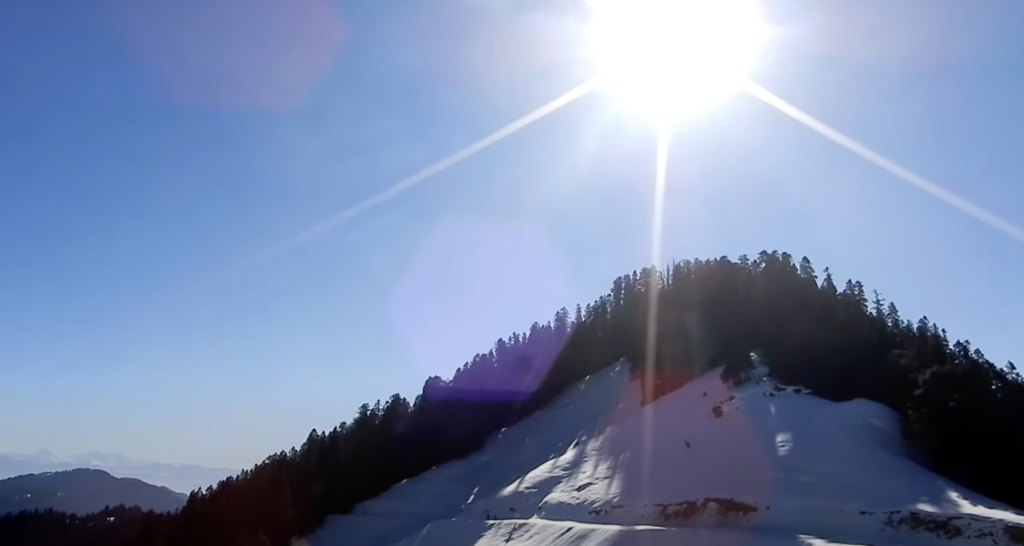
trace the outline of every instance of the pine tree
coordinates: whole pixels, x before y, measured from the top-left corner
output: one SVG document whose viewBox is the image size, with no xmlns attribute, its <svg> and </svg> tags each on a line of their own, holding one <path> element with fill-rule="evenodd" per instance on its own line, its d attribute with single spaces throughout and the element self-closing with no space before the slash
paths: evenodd
<svg viewBox="0 0 1024 546">
<path fill-rule="evenodd" d="M 881 295 L 879 291 L 873 289 L 873 294 L 872 307 L 874 316 L 885 321 L 886 317 L 886 311 L 885 302 Z"/>
<path fill-rule="evenodd" d="M 1012 381 L 1016 383 L 1020 384 L 1024 383 L 1024 380 L 1021 375 L 1017 368 L 1012 361 L 1007 361 L 1005 368 L 1006 373 L 1008 378 Z"/>
<path fill-rule="evenodd" d="M 559 338 L 563 338 L 568 334 L 570 327 L 568 310 L 563 306 L 555 315 L 553 321 L 553 325 L 554 331 Z"/>
<path fill-rule="evenodd" d="M 812 281 L 813 281 L 817 287 L 817 276 L 812 264 L 808 257 L 804 256 L 800 261 L 799 266 L 799 274 L 801 278 Z"/>
<path fill-rule="evenodd" d="M 864 287 L 860 280 L 853 283 L 854 289 L 854 296 L 856 301 L 862 310 L 866 311 L 868 308 L 868 301 L 866 296 Z"/>
<path fill-rule="evenodd" d="M 833 278 L 829 268 L 827 266 L 824 270 L 825 275 L 820 288 L 826 295 L 833 296 L 837 295 L 837 288 L 833 280 Z"/>
<path fill-rule="evenodd" d="M 902 327 L 903 323 L 895 303 L 890 301 L 888 304 L 885 315 L 886 321 L 891 330 L 898 330 Z"/>
</svg>

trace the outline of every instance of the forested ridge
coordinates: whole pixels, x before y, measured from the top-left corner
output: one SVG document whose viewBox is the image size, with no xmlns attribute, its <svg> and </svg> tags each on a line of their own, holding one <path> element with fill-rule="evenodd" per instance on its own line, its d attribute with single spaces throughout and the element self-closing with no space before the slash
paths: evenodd
<svg viewBox="0 0 1024 546">
<path fill-rule="evenodd" d="M 788 253 L 762 252 L 755 258 L 697 260 L 674 263 L 662 270 L 647 268 L 615 279 L 609 292 L 576 312 L 561 309 L 551 321 L 499 340 L 488 353 L 479 354 L 456 371 L 450 380 L 432 376 L 412 403 L 399 395 L 360 407 L 353 418 L 328 431 L 311 431 L 303 445 L 270 456 L 256 466 L 205 490 L 192 492 L 185 507 L 176 514 L 154 514 L 118 506 L 84 518 L 45 510 L 0 517 L 0 545 L 149 545 L 282 545 L 315 529 L 328 514 L 343 513 L 401 481 L 478 449 L 491 434 L 544 407 L 573 383 L 623 358 L 633 363 L 635 375 L 646 383 L 650 399 L 715 366 L 724 365 L 723 380 L 739 379 L 750 365 L 750 354 L 757 352 L 780 382 L 804 386 L 830 400 L 871 399 L 893 408 L 902 417 L 904 432 L 922 463 L 937 473 L 999 501 L 1024 509 L 1024 478 L 1017 468 L 1024 455 L 1024 381 L 1011 362 L 997 367 L 967 341 L 950 342 L 947 332 L 924 316 L 915 322 L 902 318 L 896 305 L 875 292 L 869 297 L 860 281 L 846 281 L 840 289 L 827 268 L 819 275 L 806 257 L 797 262 Z M 647 335 L 652 309 L 656 335 Z"/>
</svg>

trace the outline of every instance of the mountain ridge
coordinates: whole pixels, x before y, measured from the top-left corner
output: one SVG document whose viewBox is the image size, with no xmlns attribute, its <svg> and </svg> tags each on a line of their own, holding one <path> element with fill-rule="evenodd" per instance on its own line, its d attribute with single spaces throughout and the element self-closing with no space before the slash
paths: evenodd
<svg viewBox="0 0 1024 546">
<path fill-rule="evenodd" d="M 220 481 L 238 473 L 238 469 L 212 467 L 192 464 L 159 462 L 135 458 L 113 453 L 89 452 L 61 458 L 45 448 L 33 453 L 20 453 L 10 452 L 0 453 L 0 480 L 21 475 L 63 471 L 81 468 L 93 468 L 105 471 L 116 477 L 138 479 L 151 484 L 167 487 L 176 492 L 188 492 L 211 485 L 215 485 Z"/>
<path fill-rule="evenodd" d="M 0 480 L 0 514 L 25 511 L 52 509 L 58 511 L 81 515 L 97 512 L 105 508 L 119 505 L 134 506 L 158 512 L 170 512 L 180 509 L 188 499 L 187 495 L 162 486 L 156 486 L 135 478 L 118 478 L 102 470 L 81 468 L 69 470 L 22 475 Z"/>
</svg>

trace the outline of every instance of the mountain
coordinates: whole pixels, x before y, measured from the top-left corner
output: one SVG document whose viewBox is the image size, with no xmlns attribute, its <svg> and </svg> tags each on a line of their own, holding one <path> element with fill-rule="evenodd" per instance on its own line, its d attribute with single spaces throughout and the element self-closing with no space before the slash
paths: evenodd
<svg viewBox="0 0 1024 546">
<path fill-rule="evenodd" d="M 168 512 L 181 508 L 185 503 L 187 496 L 164 487 L 155 486 L 133 478 L 116 478 L 105 471 L 93 469 L 76 469 L 65 471 L 24 475 L 0 480 L 0 514 L 28 510 L 52 508 L 59 511 L 82 515 L 100 511 L 107 506 L 137 506 L 145 510 Z"/>
<path fill-rule="evenodd" d="M 460 546 L 502 544 L 512 546 L 720 544 L 770 545 L 877 544 L 934 544 L 955 539 L 958 544 L 1021 544 L 1024 515 L 942 478 L 914 462 L 901 438 L 898 414 L 883 405 L 862 399 L 838 403 L 819 398 L 803 388 L 781 386 L 758 367 L 741 386 L 728 385 L 717 368 L 645 405 L 640 381 L 631 380 L 627 364 L 621 364 L 587 378 L 546 408 L 496 435 L 475 455 L 446 464 L 397 485 L 345 515 L 333 516 L 308 539 L 309 546 Z"/>
<path fill-rule="evenodd" d="M 1024 545 L 1019 509 L 1024 509 L 1024 434 L 1024 377 L 1012 362 L 999 368 L 967 340 L 955 339 L 930 319 L 904 320 L 895 304 L 851 278 L 840 291 L 828 267 L 820 278 L 809 259 L 767 250 L 757 256 L 674 262 L 664 272 L 650 267 L 615 278 L 609 292 L 586 306 L 558 310 L 550 321 L 500 339 L 457 369 L 450 379 L 430 377 L 412 402 L 398 394 L 359 406 L 353 416 L 328 430 L 311 430 L 302 444 L 273 454 L 213 488 L 193 492 L 181 512 L 169 515 L 119 507 L 82 517 L 49 511 L 0 516 L 0 542 L 5 546 L 60 544 L 71 546 L 273 546 L 299 542 L 382 545 L 409 544 L 653 544 L 736 541 L 814 545 L 839 542 L 929 544 L 948 541 Z"/>
<path fill-rule="evenodd" d="M 122 455 L 92 452 L 61 458 L 46 450 L 41 450 L 32 454 L 0 453 L 0 479 L 34 473 L 54 472 L 82 468 L 93 468 L 106 471 L 117 477 L 134 478 L 150 483 L 167 487 L 176 491 L 189 491 L 215 484 L 229 476 L 237 475 L 238 469 L 209 467 L 197 465 L 163 463 L 127 457 Z"/>
</svg>

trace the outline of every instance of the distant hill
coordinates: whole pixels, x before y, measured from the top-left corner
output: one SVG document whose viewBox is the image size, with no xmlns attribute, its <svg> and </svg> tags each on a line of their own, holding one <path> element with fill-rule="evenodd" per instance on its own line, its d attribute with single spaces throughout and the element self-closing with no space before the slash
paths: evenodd
<svg viewBox="0 0 1024 546">
<path fill-rule="evenodd" d="M 186 495 L 161 486 L 155 486 L 134 478 L 117 478 L 102 470 L 90 469 L 76 469 L 66 471 L 24 475 L 0 480 L 0 514 L 28 510 L 51 508 L 69 513 L 84 514 L 96 512 L 107 506 L 126 505 L 161 512 L 173 511 L 182 507 L 187 499 Z"/>
<path fill-rule="evenodd" d="M 103 470 L 117 477 L 135 478 L 152 484 L 164 486 L 176 491 L 188 492 L 216 484 L 227 477 L 236 475 L 240 470 L 229 468 L 220 468 L 185 464 L 163 463 L 128 457 L 117 454 L 91 452 L 67 457 L 60 457 L 46 450 L 41 450 L 35 453 L 0 453 L 0 479 L 29 474 L 64 471 L 79 468 L 91 468 Z"/>
</svg>

